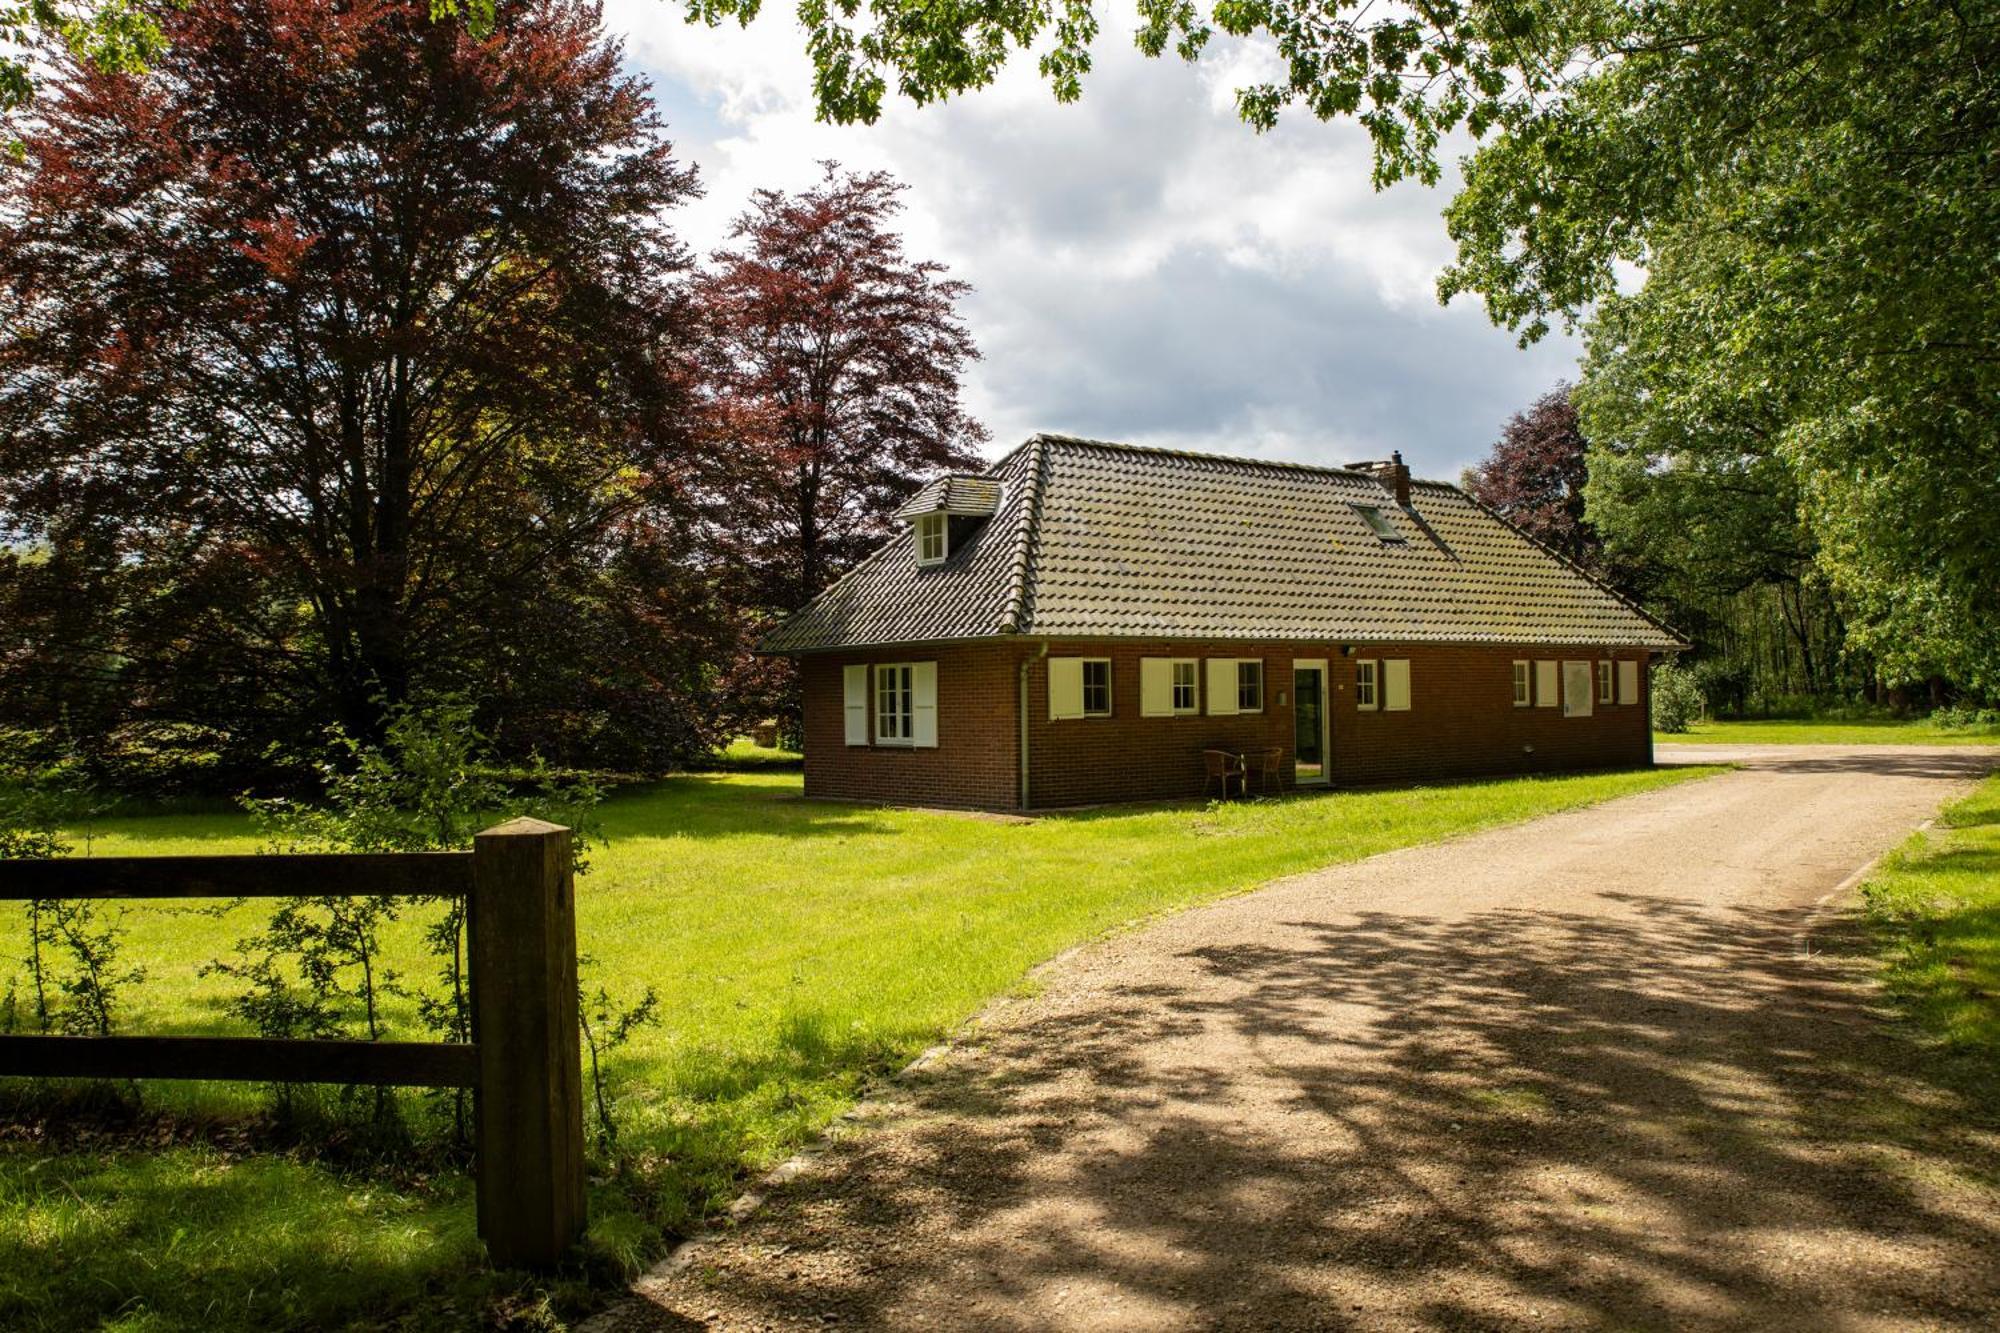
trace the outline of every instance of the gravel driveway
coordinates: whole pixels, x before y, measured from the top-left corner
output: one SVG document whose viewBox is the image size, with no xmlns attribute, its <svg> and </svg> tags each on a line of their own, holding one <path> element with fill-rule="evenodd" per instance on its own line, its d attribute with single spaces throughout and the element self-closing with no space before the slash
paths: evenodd
<svg viewBox="0 0 2000 1333">
<path fill-rule="evenodd" d="M 1849 920 L 1815 905 L 1998 759 L 1990 749 L 1689 748 L 1662 761 L 1735 760 L 1743 770 L 1569 814 L 1297 877 L 1081 950 L 1046 969 L 1039 994 L 997 1009 L 973 1037 L 906 1079 L 738 1227 L 685 1251 L 601 1327 L 1068 1329 L 1519 1327 L 1891 1329 L 2000 1326 L 2000 1124 L 1919 1075 L 1908 1044 L 1872 1005 Z"/>
</svg>

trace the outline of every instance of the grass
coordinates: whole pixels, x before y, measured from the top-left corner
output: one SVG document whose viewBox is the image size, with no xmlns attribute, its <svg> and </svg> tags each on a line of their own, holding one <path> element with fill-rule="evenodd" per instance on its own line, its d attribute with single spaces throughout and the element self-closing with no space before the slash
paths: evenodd
<svg viewBox="0 0 2000 1333">
<path fill-rule="evenodd" d="M 1126 923 L 1245 889 L 1284 874 L 1664 786 L 1713 770 L 1688 769 L 1513 780 L 1233 804 L 1103 810 L 1027 822 L 803 801 L 797 773 L 768 770 L 685 777 L 619 793 L 602 808 L 608 836 L 578 894 L 580 949 L 594 958 L 586 979 L 630 1000 L 650 986 L 660 992 L 664 1023 L 643 1031 L 616 1061 L 623 1170 L 592 1190 L 595 1275 L 643 1260 L 726 1201 L 747 1174 L 784 1158 L 852 1103 L 869 1079 L 897 1068 L 1066 947 Z M 336 1154 L 226 1151 L 197 1135 L 163 1151 L 140 1151 L 117 1135 L 86 1143 L 0 1142 L 0 1327 L 233 1328 L 370 1323 L 392 1314 L 421 1323 L 446 1322 L 520 1288 L 481 1273 L 463 1172 L 426 1169 L 421 1155 L 391 1158 L 394 1168 L 343 1165 Z M 122 1021 L 127 1031 L 238 1031 L 222 1008 L 228 984 L 197 972 L 262 918 L 254 903 L 206 914 L 179 904 L 131 904 L 128 956 L 149 968 Z M 178 815 L 105 821 L 91 832 L 97 855 L 252 851 L 252 830 L 236 815 Z M 237 1123 L 260 1107 L 260 1089 L 228 1084 L 151 1084 L 144 1095 L 166 1126 Z M 391 945 L 406 973 L 422 974 L 414 920 L 401 922 Z M 408 1002 L 390 1005 L 391 1035 L 417 1036 Z"/>
<path fill-rule="evenodd" d="M 2000 744 L 2000 725 L 1944 726 L 1926 717 L 1907 719 L 1884 718 L 1841 720 L 1795 719 L 1745 720 L 1708 720 L 1695 723 L 1688 733 L 1654 732 L 1657 744 L 1829 744 L 1852 745 L 1885 744 L 1923 745 Z"/>
<path fill-rule="evenodd" d="M 1883 951 L 1885 984 L 1897 1004 L 1940 1051 L 1966 1072 L 1975 1074 L 1988 1097 L 2000 1104 L 2000 775 L 1986 779 L 1969 797 L 1943 810 L 1934 829 L 1918 834 L 1885 861 L 1863 888 L 1867 915 Z"/>
</svg>

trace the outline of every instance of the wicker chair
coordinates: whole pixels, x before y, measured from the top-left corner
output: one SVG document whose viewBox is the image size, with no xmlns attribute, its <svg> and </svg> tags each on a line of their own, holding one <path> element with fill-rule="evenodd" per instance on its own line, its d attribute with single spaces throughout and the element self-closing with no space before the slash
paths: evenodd
<svg viewBox="0 0 2000 1333">
<path fill-rule="evenodd" d="M 1232 780 L 1237 783 L 1240 791 L 1247 791 L 1247 773 L 1243 756 L 1234 752 L 1218 749 L 1205 749 L 1203 753 L 1206 767 L 1205 794 L 1210 783 L 1219 784 L 1222 797 L 1226 798 L 1229 794 L 1229 785 Z"/>
<path fill-rule="evenodd" d="M 1246 795 L 1251 778 L 1257 779 L 1260 792 L 1267 793 L 1281 790 L 1282 784 L 1281 770 L 1283 751 L 1279 746 L 1247 751 L 1242 757 L 1245 768 L 1244 788 Z"/>
</svg>

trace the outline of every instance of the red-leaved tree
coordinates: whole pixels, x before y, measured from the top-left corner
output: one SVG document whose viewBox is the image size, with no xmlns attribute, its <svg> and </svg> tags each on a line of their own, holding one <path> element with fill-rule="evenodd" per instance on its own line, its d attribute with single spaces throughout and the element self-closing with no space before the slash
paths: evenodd
<svg viewBox="0 0 2000 1333">
<path fill-rule="evenodd" d="M 419 689 L 458 689 L 563 715 L 622 706 L 586 695 L 614 676 L 625 693 L 670 693 L 701 677 L 714 649 L 675 640 L 672 624 L 702 624 L 703 579 L 684 556 L 694 538 L 688 452 L 691 260 L 661 218 L 695 191 L 694 171 L 672 157 L 643 82 L 627 76 L 590 0 L 500 0 L 490 36 L 431 19 L 431 0 L 234 0 L 157 9 L 169 44 L 147 76 L 104 74 L 55 49 L 45 94 L 0 131 L 26 150 L 0 166 L 0 523 L 33 553 L 0 565 L 0 669 L 7 692 L 40 692 L 43 713 L 79 704 L 308 736 L 330 716 L 368 736 L 389 703 Z M 632 602 L 612 585 L 632 568 L 691 583 Z M 587 681 L 572 669 L 580 643 L 630 656 L 631 671 L 601 660 Z"/>
<path fill-rule="evenodd" d="M 724 511 L 717 526 L 728 532 L 749 579 L 748 600 L 769 613 L 796 610 L 880 540 L 890 513 L 924 481 L 944 470 L 980 467 L 977 450 L 988 434 L 963 408 L 960 377 L 979 353 L 955 309 L 969 285 L 947 277 L 944 265 L 909 258 L 893 226 L 904 187 L 884 173 L 846 174 L 830 162 L 817 185 L 795 194 L 762 189 L 732 228 L 733 247 L 718 251 L 702 287 L 703 305 L 714 322 L 711 419 L 728 466 L 717 493 Z"/>
<path fill-rule="evenodd" d="M 1561 383 L 1508 421 L 1481 465 L 1467 471 L 1463 479 L 1466 489 L 1479 500 L 1537 539 L 1587 569 L 1599 571 L 1604 559 L 1601 539 L 1584 517 L 1587 442 L 1581 431 L 1568 384 Z"/>
</svg>

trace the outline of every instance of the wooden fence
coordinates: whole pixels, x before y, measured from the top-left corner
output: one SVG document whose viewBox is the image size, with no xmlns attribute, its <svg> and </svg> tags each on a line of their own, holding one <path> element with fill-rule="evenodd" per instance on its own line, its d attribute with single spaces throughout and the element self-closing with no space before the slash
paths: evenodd
<svg viewBox="0 0 2000 1333">
<path fill-rule="evenodd" d="M 73 858 L 38 861 L 0 860 L 0 901 L 55 899 L 340 896 L 455 896 L 468 898 L 469 982 L 472 1042 L 460 1044 L 193 1037 L 0 1035 L 0 1076 L 206 1079 L 472 1088 L 474 1092 L 477 1222 L 493 1263 L 505 1266 L 548 1267 L 581 1237 L 585 1220 L 582 1099 L 570 830 L 532 819 L 518 819 L 478 834 L 472 853 Z"/>
</svg>

